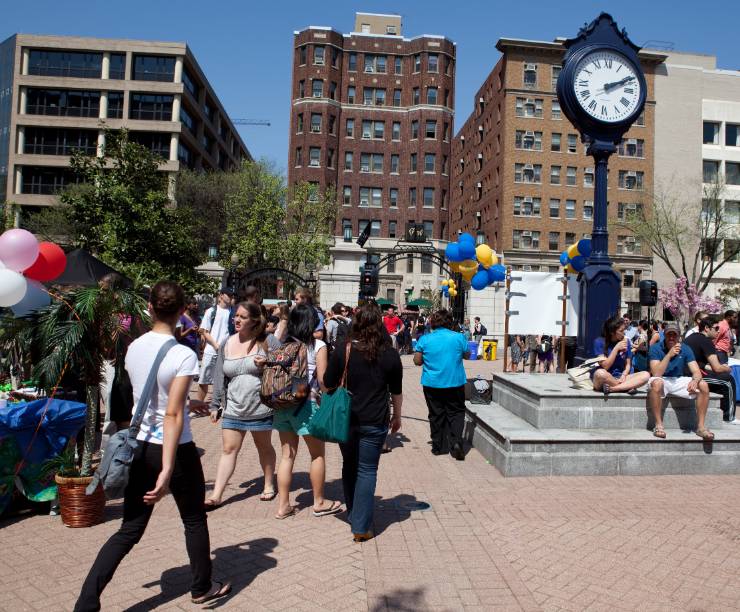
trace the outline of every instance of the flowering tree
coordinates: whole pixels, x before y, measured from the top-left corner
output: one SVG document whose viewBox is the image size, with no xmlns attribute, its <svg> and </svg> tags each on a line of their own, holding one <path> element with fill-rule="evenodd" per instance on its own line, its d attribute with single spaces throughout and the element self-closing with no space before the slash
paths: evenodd
<svg viewBox="0 0 740 612">
<path fill-rule="evenodd" d="M 709 313 L 719 313 L 722 309 L 722 304 L 720 300 L 708 297 L 699 292 L 694 284 L 688 281 L 686 277 L 678 277 L 673 284 L 659 290 L 661 302 L 683 327 L 690 322 L 697 311 L 705 311 Z"/>
</svg>

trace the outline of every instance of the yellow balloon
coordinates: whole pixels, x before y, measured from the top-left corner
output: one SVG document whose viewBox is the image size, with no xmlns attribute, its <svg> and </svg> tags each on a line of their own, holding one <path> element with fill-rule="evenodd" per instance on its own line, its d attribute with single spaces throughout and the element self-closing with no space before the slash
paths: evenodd
<svg viewBox="0 0 740 612">
<path fill-rule="evenodd" d="M 572 259 L 580 254 L 578 250 L 578 243 L 575 243 L 570 246 L 569 246 L 567 251 L 568 255 L 569 258 Z"/>
<path fill-rule="evenodd" d="M 449 282 L 451 281 L 444 279 L 446 280 L 442 280 L 441 284 L 444 288 L 444 286 L 449 286 Z"/>
<path fill-rule="evenodd" d="M 450 262 L 449 265 L 450 269 L 454 272 L 459 272 L 459 262 Z"/>
<path fill-rule="evenodd" d="M 577 272 L 572 266 L 570 263 L 564 268 L 564 271 L 570 274 L 576 274 Z"/>
<path fill-rule="evenodd" d="M 476 247 L 476 257 L 479 263 L 486 269 L 492 265 L 493 251 L 487 244 L 481 244 Z"/>
<path fill-rule="evenodd" d="M 495 253 L 492 255 L 491 264 L 492 265 L 496 265 L 499 263 L 499 259 L 497 255 Z"/>
<path fill-rule="evenodd" d="M 455 289 L 456 288 L 456 284 L 454 280 L 450 279 L 449 282 L 449 288 Z"/>
<path fill-rule="evenodd" d="M 477 271 L 478 265 L 478 260 L 468 259 L 470 260 L 465 260 L 459 263 L 459 271 L 464 275 L 472 272 L 471 276 Z"/>
<path fill-rule="evenodd" d="M 448 293 L 450 297 L 454 297 L 457 295 L 457 291 L 454 289 L 450 289 L 448 292 Z"/>
</svg>

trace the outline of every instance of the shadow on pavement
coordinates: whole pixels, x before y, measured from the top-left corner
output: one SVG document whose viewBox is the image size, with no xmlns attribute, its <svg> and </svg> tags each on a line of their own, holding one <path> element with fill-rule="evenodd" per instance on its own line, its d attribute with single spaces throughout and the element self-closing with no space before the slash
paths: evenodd
<svg viewBox="0 0 740 612">
<path fill-rule="evenodd" d="M 277 560 L 269 555 L 279 543 L 275 538 L 260 538 L 239 544 L 223 547 L 213 551 L 213 580 L 230 581 L 232 585 L 232 592 L 225 597 L 210 604 L 206 604 L 205 609 L 215 609 L 225 605 L 228 601 L 245 588 L 261 573 L 277 566 Z M 162 573 L 160 580 L 142 585 L 146 588 L 162 587 L 160 592 L 131 607 L 127 608 L 127 612 L 146 612 L 189 594 L 191 579 L 190 565 L 185 565 L 175 568 L 169 569 Z"/>
<path fill-rule="evenodd" d="M 424 609 L 423 600 L 424 588 L 416 588 L 414 589 L 398 589 L 382 596 L 383 601 L 377 603 L 370 608 L 370 612 L 381 612 L 387 610 L 392 610 L 395 612 L 409 612 Z"/>
<path fill-rule="evenodd" d="M 401 494 L 391 498 L 384 499 L 376 496 L 375 501 L 375 510 L 373 523 L 374 531 L 376 537 L 385 531 L 390 525 L 402 522 L 410 518 L 412 512 L 419 511 L 414 509 L 415 505 L 421 503 L 415 496 L 408 494 Z"/>
</svg>

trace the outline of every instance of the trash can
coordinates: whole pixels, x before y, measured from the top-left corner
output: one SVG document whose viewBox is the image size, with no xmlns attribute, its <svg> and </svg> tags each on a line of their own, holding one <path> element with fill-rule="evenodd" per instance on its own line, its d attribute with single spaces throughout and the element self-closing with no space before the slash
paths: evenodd
<svg viewBox="0 0 740 612">
<path fill-rule="evenodd" d="M 472 341 L 468 343 L 470 354 L 468 359 L 471 360 L 477 360 L 478 356 L 478 350 L 479 346 L 477 342 L 472 342 Z"/>
<path fill-rule="evenodd" d="M 496 360 L 497 356 L 497 345 L 498 341 L 494 339 L 483 339 L 482 343 L 483 349 L 483 359 L 488 361 L 492 361 Z"/>
</svg>

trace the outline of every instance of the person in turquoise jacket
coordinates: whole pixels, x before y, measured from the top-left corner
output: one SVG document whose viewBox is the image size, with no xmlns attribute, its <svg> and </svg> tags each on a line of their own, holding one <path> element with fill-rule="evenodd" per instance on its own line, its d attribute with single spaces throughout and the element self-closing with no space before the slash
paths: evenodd
<svg viewBox="0 0 740 612">
<path fill-rule="evenodd" d="M 453 315 L 445 308 L 432 314 L 430 318 L 431 332 L 421 337 L 415 346 L 414 363 L 418 366 L 423 366 L 421 381 L 428 408 L 432 442 L 432 454 L 439 455 L 449 453 L 458 460 L 464 460 L 465 456 L 463 446 L 462 436 L 464 424 L 466 374 L 463 364 L 463 359 L 469 356 L 469 345 L 464 335 L 453 330 Z"/>
</svg>

